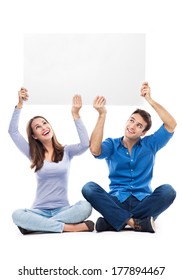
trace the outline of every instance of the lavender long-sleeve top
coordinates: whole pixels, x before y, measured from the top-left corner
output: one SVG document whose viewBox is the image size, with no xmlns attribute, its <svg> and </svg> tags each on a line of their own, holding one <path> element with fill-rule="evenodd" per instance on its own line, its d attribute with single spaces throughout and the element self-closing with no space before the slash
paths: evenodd
<svg viewBox="0 0 182 280">
<path fill-rule="evenodd" d="M 36 172 L 37 184 L 37 189 L 35 199 L 33 203 L 32 208 L 41 209 L 52 209 L 67 206 L 69 205 L 68 194 L 68 181 L 70 166 L 71 161 L 74 156 L 83 154 L 89 147 L 89 139 L 88 134 L 84 125 L 81 118 L 74 121 L 80 141 L 78 144 L 66 145 L 64 149 L 64 155 L 62 161 L 56 163 L 45 160 L 41 169 Z M 18 128 L 20 113 L 22 109 L 15 108 L 10 122 L 8 131 L 11 137 L 15 144 L 22 153 L 30 159 L 29 148 L 29 144 L 26 140 L 20 133 Z"/>
</svg>

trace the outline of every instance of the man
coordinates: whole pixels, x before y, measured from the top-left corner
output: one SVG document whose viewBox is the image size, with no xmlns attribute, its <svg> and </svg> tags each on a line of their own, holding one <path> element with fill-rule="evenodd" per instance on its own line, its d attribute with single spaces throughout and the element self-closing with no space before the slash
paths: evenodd
<svg viewBox="0 0 182 280">
<path fill-rule="evenodd" d="M 153 108 L 157 113 L 163 123 L 155 133 L 145 137 L 146 132 L 150 129 L 152 123 L 150 114 L 143 110 L 138 109 L 133 112 L 127 121 L 124 133 L 124 136 L 116 139 L 108 138 L 103 142 L 104 125 L 106 117 L 106 107 L 105 109 L 106 99 L 102 96 L 97 96 L 93 105 L 99 114 L 97 122 L 90 139 L 90 152 L 97 158 L 106 160 L 109 169 L 110 189 L 108 193 L 95 182 L 89 182 L 83 187 L 82 191 L 83 195 L 97 211 L 101 213 L 103 217 L 99 217 L 96 223 L 96 232 L 112 230 L 119 231 L 125 228 L 125 226 L 129 226 L 136 231 L 155 233 L 155 226 L 154 222 L 156 218 L 172 204 L 176 196 L 175 190 L 168 184 L 161 185 L 152 192 L 151 183 L 156 153 L 167 144 L 173 135 L 176 126 L 176 122 L 169 112 L 152 98 L 150 88 L 146 81 L 141 88 L 141 95 Z"/>
</svg>

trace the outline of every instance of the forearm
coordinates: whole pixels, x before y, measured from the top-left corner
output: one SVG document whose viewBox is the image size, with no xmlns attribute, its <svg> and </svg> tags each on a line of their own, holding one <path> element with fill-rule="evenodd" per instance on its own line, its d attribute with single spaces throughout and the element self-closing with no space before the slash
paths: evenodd
<svg viewBox="0 0 182 280">
<path fill-rule="evenodd" d="M 106 117 L 106 113 L 104 113 L 99 115 L 96 125 L 91 135 L 90 142 L 90 150 L 93 155 L 100 155 L 101 151 L 101 146 L 103 138 L 104 130 L 104 126 Z"/>
<path fill-rule="evenodd" d="M 28 143 L 20 133 L 18 127 L 19 123 L 19 119 L 21 111 L 22 110 L 18 110 L 17 106 L 14 110 L 13 114 L 11 118 L 8 131 L 10 136 L 17 147 L 21 152 L 29 158 L 29 147 Z"/>
<path fill-rule="evenodd" d="M 176 121 L 172 115 L 161 105 L 155 101 L 151 98 L 150 98 L 147 100 L 148 102 L 153 108 L 157 113 L 164 124 L 165 127 L 168 131 L 172 133 L 174 130 L 177 124 Z"/>
<path fill-rule="evenodd" d="M 75 123 L 76 127 L 80 142 L 79 144 L 82 150 L 82 148 L 87 148 L 88 150 L 89 144 L 89 138 L 87 130 L 81 118 L 77 119 L 76 118 Z"/>
</svg>

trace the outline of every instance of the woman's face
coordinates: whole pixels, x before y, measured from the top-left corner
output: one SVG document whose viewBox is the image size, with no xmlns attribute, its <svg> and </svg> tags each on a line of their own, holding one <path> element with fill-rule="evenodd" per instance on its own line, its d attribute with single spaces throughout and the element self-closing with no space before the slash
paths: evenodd
<svg viewBox="0 0 182 280">
<path fill-rule="evenodd" d="M 35 118 L 32 122 L 31 126 L 33 133 L 33 135 L 34 139 L 38 139 L 39 141 L 44 142 L 49 140 L 52 139 L 53 135 L 53 131 L 51 125 L 43 118 Z"/>
</svg>

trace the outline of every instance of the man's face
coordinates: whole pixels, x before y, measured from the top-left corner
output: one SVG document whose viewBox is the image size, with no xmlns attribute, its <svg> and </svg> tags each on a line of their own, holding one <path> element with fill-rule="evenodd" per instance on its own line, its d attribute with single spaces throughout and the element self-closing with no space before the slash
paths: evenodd
<svg viewBox="0 0 182 280">
<path fill-rule="evenodd" d="M 140 138 L 140 137 L 145 135 L 146 131 L 144 131 L 147 125 L 147 124 L 140 115 L 136 113 L 136 114 L 131 115 L 127 122 L 126 121 L 125 133 L 125 137 L 129 138 L 130 139 L 136 139 Z"/>
</svg>

